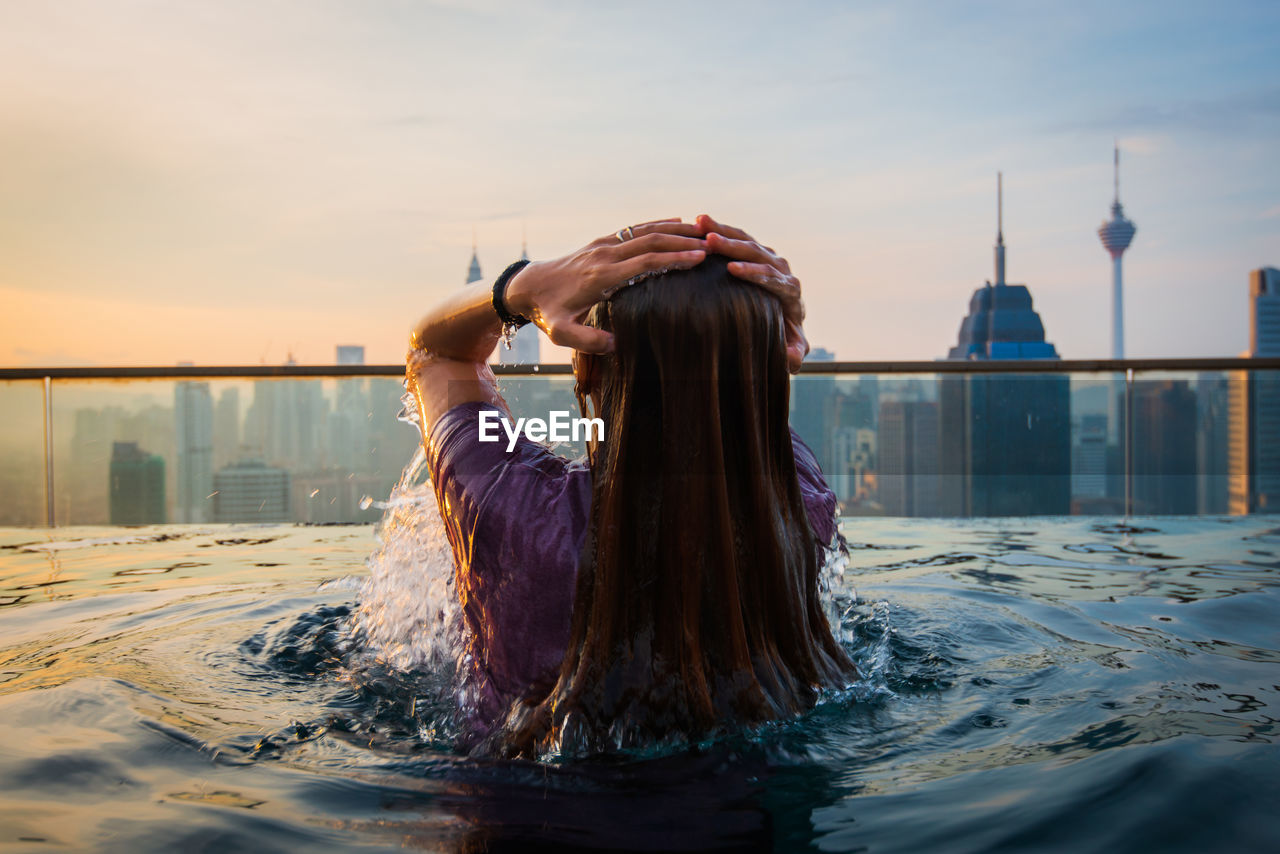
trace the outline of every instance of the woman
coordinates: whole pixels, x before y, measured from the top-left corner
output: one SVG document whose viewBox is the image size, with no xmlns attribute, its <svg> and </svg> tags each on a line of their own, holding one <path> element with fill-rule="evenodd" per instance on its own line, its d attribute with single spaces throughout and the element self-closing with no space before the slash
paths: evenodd
<svg viewBox="0 0 1280 854">
<path fill-rule="evenodd" d="M 413 334 L 409 377 L 419 405 L 432 477 L 457 564 L 457 584 L 472 639 L 470 661 L 474 711 L 488 751 L 509 755 L 578 754 L 704 738 L 734 727 L 792 715 L 809 707 L 823 688 L 848 685 L 856 668 L 831 634 L 817 591 L 823 551 L 835 538 L 835 501 L 810 452 L 787 427 L 789 377 L 806 355 L 800 287 L 785 261 L 741 231 L 703 216 L 693 223 L 663 220 L 626 228 L 562 259 L 509 270 L 493 288 L 464 291 L 421 321 Z M 481 443 L 482 412 L 507 409 L 486 362 L 501 332 L 499 317 L 534 320 L 555 343 L 572 346 L 581 406 L 604 420 L 605 437 L 592 448 L 590 468 L 571 465 L 532 441 Z"/>
</svg>

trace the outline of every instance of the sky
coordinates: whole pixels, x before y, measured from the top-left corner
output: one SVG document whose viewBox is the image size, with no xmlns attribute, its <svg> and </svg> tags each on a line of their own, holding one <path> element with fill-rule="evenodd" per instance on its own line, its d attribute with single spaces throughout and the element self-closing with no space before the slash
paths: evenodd
<svg viewBox="0 0 1280 854">
<path fill-rule="evenodd" d="M 1139 230 L 1124 262 L 1128 357 L 1228 356 L 1248 347 L 1248 271 L 1280 264 L 1280 3 L 1268 2 L 666 3 L 410 2 L 406 0 L 158 2 L 135 0 L 1 1 L 0 20 L 0 366 L 119 365 L 333 363 L 336 344 L 364 344 L 369 364 L 402 362 L 411 324 L 464 281 L 474 239 L 486 278 L 520 256 L 522 236 L 533 259 L 557 257 L 632 222 L 705 213 L 745 228 L 787 257 L 804 287 L 809 340 L 846 360 L 939 359 L 953 346 L 972 291 L 993 276 L 997 171 L 1003 171 L 1008 281 L 1028 284 L 1049 338 L 1064 358 L 1110 357 L 1110 261 L 1095 234 L 1112 204 L 1112 144 L 1121 147 L 1121 202 Z"/>
</svg>

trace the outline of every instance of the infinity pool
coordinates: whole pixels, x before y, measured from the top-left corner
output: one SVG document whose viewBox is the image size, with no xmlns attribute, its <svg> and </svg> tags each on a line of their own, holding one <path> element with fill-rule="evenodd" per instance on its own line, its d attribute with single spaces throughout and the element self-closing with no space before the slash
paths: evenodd
<svg viewBox="0 0 1280 854">
<path fill-rule="evenodd" d="M 6 850 L 225 851 L 681 849 L 869 851 L 1280 851 L 1275 792 L 1280 781 L 1280 574 L 1280 527 L 1262 518 L 1106 520 L 1040 518 L 962 521 L 846 519 L 851 560 L 836 593 L 847 609 L 841 632 L 865 674 L 864 683 L 799 719 L 676 756 L 557 765 L 471 761 L 451 750 L 431 672 L 411 676 L 358 659 L 350 627 L 367 559 L 380 548 L 371 527 L 209 527 L 0 529 L 0 846 Z"/>
</svg>

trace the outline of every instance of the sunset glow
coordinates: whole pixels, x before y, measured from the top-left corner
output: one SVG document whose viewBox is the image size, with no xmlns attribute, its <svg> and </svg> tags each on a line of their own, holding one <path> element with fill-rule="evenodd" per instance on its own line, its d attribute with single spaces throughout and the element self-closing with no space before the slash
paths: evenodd
<svg viewBox="0 0 1280 854">
<path fill-rule="evenodd" d="M 1248 270 L 1280 261 L 1279 65 L 1273 45 L 1280 12 L 1273 3 L 1238 3 L 1173 10 L 1156 3 L 1035 8 L 1000 3 L 744 6 L 445 3 L 168 4 L 120 2 L 8 3 L 0 13 L 0 300 L 0 365 L 241 364 L 332 361 L 335 343 L 363 343 L 371 363 L 399 362 L 415 316 L 463 281 L 474 232 L 487 278 L 518 256 L 524 233 L 533 259 L 557 256 L 632 221 L 705 212 L 746 228 L 787 256 L 808 290 L 810 340 L 844 359 L 933 359 L 947 353 L 973 289 L 992 276 L 996 171 L 1003 171 L 1009 280 L 1029 285 L 1051 340 L 1065 359 L 1108 356 L 1110 264 L 1095 235 L 1111 201 L 1111 145 L 1120 141 L 1125 207 L 1142 228 L 1125 260 L 1128 356 L 1231 356 L 1245 348 Z"/>
</svg>

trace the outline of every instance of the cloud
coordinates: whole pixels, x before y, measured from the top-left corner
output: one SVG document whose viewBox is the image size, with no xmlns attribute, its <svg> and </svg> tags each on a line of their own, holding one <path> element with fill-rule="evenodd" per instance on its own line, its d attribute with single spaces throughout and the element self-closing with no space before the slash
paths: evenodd
<svg viewBox="0 0 1280 854">
<path fill-rule="evenodd" d="M 1049 127 L 1050 132 L 1111 130 L 1119 127 L 1141 131 L 1188 130 L 1211 132 L 1237 132 L 1280 121 L 1280 87 L 1235 92 L 1220 98 L 1127 105 L 1080 121 L 1063 123 Z"/>
</svg>

